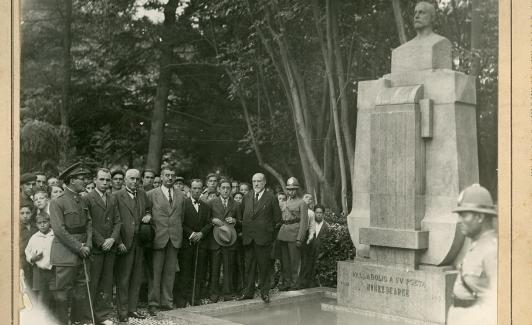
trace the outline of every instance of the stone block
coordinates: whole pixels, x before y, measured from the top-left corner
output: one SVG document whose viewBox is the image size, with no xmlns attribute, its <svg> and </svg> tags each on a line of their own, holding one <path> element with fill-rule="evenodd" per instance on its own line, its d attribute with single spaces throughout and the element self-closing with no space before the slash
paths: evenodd
<svg viewBox="0 0 532 325">
<path fill-rule="evenodd" d="M 360 259 L 353 261 L 338 261 L 338 282 L 337 287 L 338 305 L 383 314 L 396 316 L 428 323 L 445 324 L 447 311 L 451 304 L 452 287 L 457 275 L 457 271 L 451 271 L 447 268 L 432 268 L 413 270 L 408 271 L 376 264 Z"/>
<path fill-rule="evenodd" d="M 426 249 L 428 246 L 428 239 L 429 235 L 428 231 L 405 230 L 399 229 L 392 229 L 384 228 L 371 227 L 367 228 L 360 228 L 360 242 L 364 244 L 409 249 Z"/>
<path fill-rule="evenodd" d="M 421 117 L 421 137 L 425 139 L 432 138 L 433 122 L 433 107 L 432 100 L 428 99 L 423 99 L 419 101 Z"/>
<path fill-rule="evenodd" d="M 391 73 L 397 73 L 405 71 L 413 71 L 437 69 L 452 69 L 451 52 L 452 45 L 449 40 L 439 35 L 433 34 L 430 39 L 425 39 L 421 41 L 414 39 L 400 46 L 392 51 L 392 62 Z"/>
</svg>

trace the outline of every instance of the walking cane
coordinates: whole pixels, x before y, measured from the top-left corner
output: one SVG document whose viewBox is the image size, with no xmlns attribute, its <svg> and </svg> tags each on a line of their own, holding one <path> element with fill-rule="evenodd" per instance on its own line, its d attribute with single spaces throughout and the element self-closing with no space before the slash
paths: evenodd
<svg viewBox="0 0 532 325">
<path fill-rule="evenodd" d="M 192 306 L 194 306 L 195 298 L 196 277 L 197 272 L 198 256 L 199 247 L 199 243 L 200 242 L 196 243 L 195 261 L 194 270 L 193 282 L 192 295 Z"/>
<path fill-rule="evenodd" d="M 91 314 L 93 324 L 96 324 L 95 319 L 93 307 L 92 303 L 92 299 L 90 291 L 89 278 L 87 270 L 87 267 L 85 259 L 81 259 L 83 260 L 83 264 L 85 277 L 86 286 L 89 300 L 89 303 Z"/>
</svg>

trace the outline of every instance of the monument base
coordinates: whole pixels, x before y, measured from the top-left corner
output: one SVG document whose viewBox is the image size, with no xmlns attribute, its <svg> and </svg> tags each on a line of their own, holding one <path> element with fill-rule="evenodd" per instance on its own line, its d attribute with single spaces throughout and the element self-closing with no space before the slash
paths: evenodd
<svg viewBox="0 0 532 325">
<path fill-rule="evenodd" d="M 385 266 L 373 263 L 368 259 L 358 258 L 353 261 L 338 261 L 338 272 L 337 295 L 338 305 L 352 309 L 353 312 L 364 311 L 389 317 L 395 316 L 399 319 L 410 319 L 414 321 L 436 324 L 445 324 L 447 312 L 452 302 L 452 288 L 458 272 L 449 266 L 441 267 L 419 265 L 419 269 L 413 270 L 401 269 L 391 266 Z"/>
</svg>

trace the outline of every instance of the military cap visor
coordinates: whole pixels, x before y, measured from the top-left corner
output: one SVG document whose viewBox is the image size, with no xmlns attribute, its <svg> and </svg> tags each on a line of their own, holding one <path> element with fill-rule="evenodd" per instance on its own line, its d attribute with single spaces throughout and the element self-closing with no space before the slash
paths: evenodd
<svg viewBox="0 0 532 325">
<path fill-rule="evenodd" d="M 72 165 L 66 169 L 60 174 L 58 178 L 63 181 L 65 181 L 72 177 L 78 176 L 81 175 L 87 175 L 91 174 L 90 170 L 84 166 L 83 166 L 81 162 L 79 162 Z"/>
</svg>

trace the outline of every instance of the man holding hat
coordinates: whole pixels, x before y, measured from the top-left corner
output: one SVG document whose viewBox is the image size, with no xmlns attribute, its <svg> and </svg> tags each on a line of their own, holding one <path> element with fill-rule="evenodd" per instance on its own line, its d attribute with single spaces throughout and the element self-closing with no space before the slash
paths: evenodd
<svg viewBox="0 0 532 325">
<path fill-rule="evenodd" d="M 457 206 L 453 211 L 459 214 L 459 220 L 462 233 L 471 239 L 471 244 L 459 267 L 459 274 L 453 288 L 453 296 L 454 300 L 448 316 L 448 324 L 496 324 L 497 298 L 497 235 L 494 228 L 494 223 L 497 217 L 497 212 L 489 192 L 483 187 L 478 184 L 473 184 L 460 193 Z"/>
<path fill-rule="evenodd" d="M 127 322 L 129 317 L 141 319 L 145 318 L 145 316 L 137 312 L 137 304 L 144 271 L 144 260 L 143 233 L 142 229 L 151 229 L 149 223 L 151 219 L 151 208 L 147 195 L 142 188 L 140 181 L 140 172 L 136 169 L 128 169 L 125 174 L 125 187 L 113 193 L 113 196 L 116 201 L 122 224 L 117 242 L 117 249 L 119 254 L 116 259 L 115 275 L 117 280 L 117 300 L 118 318 L 120 322 Z"/>
<path fill-rule="evenodd" d="M 239 204 L 235 202 L 231 195 L 231 182 L 226 179 L 221 179 L 219 188 L 220 196 L 215 198 L 210 202 L 212 209 L 212 216 L 213 232 L 210 238 L 210 243 L 209 248 L 211 252 L 211 273 L 210 286 L 211 302 L 217 302 L 219 294 L 223 294 L 224 299 L 230 299 L 233 292 L 233 270 L 235 262 L 237 232 L 234 227 L 240 227 L 241 213 Z M 223 291 L 220 293 L 219 286 L 220 269 L 223 263 Z"/>
<path fill-rule="evenodd" d="M 298 197 L 299 181 L 294 177 L 290 177 L 287 181 L 287 192 L 288 198 L 281 208 L 282 216 L 282 223 L 277 238 L 280 244 L 281 254 L 281 264 L 284 284 L 279 288 L 282 290 L 297 289 L 299 282 L 299 276 L 301 265 L 301 247 L 305 240 L 305 236 L 308 228 L 308 207 L 301 197 Z"/>
<path fill-rule="evenodd" d="M 67 325 L 68 321 L 69 291 L 73 289 L 72 309 L 70 316 L 72 322 L 77 321 L 85 322 L 91 319 L 86 285 L 85 272 L 84 268 L 86 265 L 84 261 L 89 257 L 92 246 L 92 225 L 87 202 L 81 198 L 80 193 L 85 190 L 85 179 L 91 172 L 79 162 L 65 169 L 59 177 L 65 184 L 65 190 L 62 196 L 50 201 L 50 216 L 54 237 L 52 244 L 50 263 L 56 268 L 56 288 L 54 292 L 56 303 L 56 313 L 59 323 Z"/>
<path fill-rule="evenodd" d="M 21 189 L 20 198 L 20 203 L 24 205 L 29 205 L 33 207 L 33 196 L 34 188 L 36 185 L 36 177 L 34 174 L 30 173 L 25 173 L 21 175 L 20 180 Z"/>
</svg>

